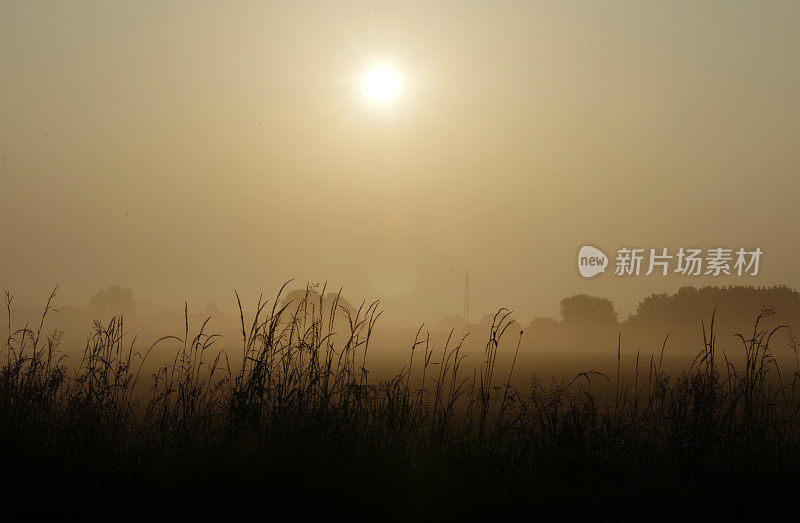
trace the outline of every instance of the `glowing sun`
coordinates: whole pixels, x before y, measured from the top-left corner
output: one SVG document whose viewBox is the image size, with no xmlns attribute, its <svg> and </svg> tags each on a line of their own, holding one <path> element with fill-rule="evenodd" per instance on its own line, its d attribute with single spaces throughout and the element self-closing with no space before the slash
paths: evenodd
<svg viewBox="0 0 800 523">
<path fill-rule="evenodd" d="M 401 77 L 395 69 L 388 65 L 381 64 L 371 67 L 364 75 L 362 81 L 362 88 L 364 95 L 369 101 L 379 104 L 388 104 L 395 100 L 400 92 L 402 85 Z"/>
</svg>

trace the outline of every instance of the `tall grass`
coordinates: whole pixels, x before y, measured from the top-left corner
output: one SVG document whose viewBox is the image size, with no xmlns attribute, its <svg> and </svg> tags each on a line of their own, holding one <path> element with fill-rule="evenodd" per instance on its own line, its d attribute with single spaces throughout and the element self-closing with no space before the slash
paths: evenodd
<svg viewBox="0 0 800 523">
<path fill-rule="evenodd" d="M 156 486 L 135 488 L 153 508 L 169 502 L 171 507 L 198 506 L 171 495 L 164 481 L 195 481 L 236 485 L 240 506 L 256 500 L 243 495 L 265 483 L 285 493 L 312 492 L 314 501 L 332 504 L 354 496 L 361 507 L 396 498 L 405 500 L 393 510 L 430 517 L 449 502 L 461 507 L 538 506 L 563 511 L 554 500 L 573 499 L 575 489 L 586 499 L 617 494 L 652 483 L 650 501 L 665 492 L 694 499 L 746 483 L 743 491 L 764 493 L 740 474 L 783 481 L 798 471 L 798 416 L 800 412 L 800 364 L 789 373 L 778 368 L 771 343 L 778 329 L 761 328 L 773 310 L 763 309 L 749 334 L 739 336 L 744 364 L 737 367 L 727 355 L 718 356 L 714 314 L 703 330 L 704 346 L 688 370 L 672 377 L 663 370 L 664 344 L 643 369 L 637 352 L 632 384 L 622 380 L 620 344 L 616 377 L 588 371 L 545 388 L 534 376 L 526 391 L 512 385 L 522 332 L 508 336 L 512 313 L 502 308 L 493 318 L 480 366 L 470 375 L 464 375 L 464 338 L 451 333 L 439 349 L 421 327 L 409 348 L 409 363 L 390 379 L 377 382 L 369 378 L 370 339 L 380 315 L 378 303 L 363 303 L 354 311 L 339 305 L 339 296 L 326 308 L 322 293 L 307 291 L 303 300 L 281 304 L 283 288 L 271 303 L 260 299 L 251 315 L 239 304 L 242 346 L 238 358 L 218 347 L 219 337 L 208 333 L 208 319 L 196 333 L 190 333 L 188 309 L 182 335 L 166 337 L 140 351 L 126 332 L 122 317 L 95 324 L 79 361 L 69 362 L 59 352 L 60 333 L 43 334 L 55 293 L 49 297 L 38 326 L 14 328 L 12 298 L 7 292 L 8 332 L 0 378 L 0 453 L 5 469 L 3 484 L 20 494 L 19 478 L 47 483 L 53 470 L 65 469 L 68 478 L 90 469 L 81 486 L 95 488 L 104 476 L 115 486 L 99 496 L 110 500 L 138 481 Z M 148 357 L 178 347 L 169 363 L 143 376 Z M 499 351 L 508 349 L 512 362 L 508 375 L 495 375 Z M 602 398 L 595 386 L 598 381 L 613 388 L 613 398 Z M 272 495 L 266 505 L 275 508 L 290 499 Z M 638 503 L 626 493 L 626 503 Z"/>
</svg>

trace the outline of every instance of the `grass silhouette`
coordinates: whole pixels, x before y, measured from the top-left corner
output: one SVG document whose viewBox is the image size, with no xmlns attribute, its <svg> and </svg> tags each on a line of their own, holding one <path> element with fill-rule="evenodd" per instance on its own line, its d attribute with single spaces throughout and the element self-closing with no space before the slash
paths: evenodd
<svg viewBox="0 0 800 523">
<path fill-rule="evenodd" d="M 0 450 L 3 505 L 8 512 L 34 517 L 118 517 L 181 518 L 197 515 L 262 517 L 302 516 L 438 519 L 491 517 L 506 513 L 555 518 L 573 515 L 659 519 L 790 512 L 800 457 L 800 364 L 790 374 L 778 367 L 770 345 L 775 331 L 760 327 L 773 311 L 764 308 L 749 334 L 739 336 L 745 363 L 738 367 L 717 352 L 714 315 L 703 331 L 705 346 L 687 371 L 670 377 L 662 368 L 663 351 L 641 367 L 637 353 L 633 383 L 622 381 L 620 347 L 616 377 L 584 371 L 569 381 L 545 387 L 535 378 L 526 391 L 512 385 L 513 362 L 508 376 L 494 374 L 501 338 L 512 336 L 517 352 L 522 333 L 508 333 L 512 314 L 503 308 L 493 318 L 479 370 L 464 376 L 462 344 L 453 332 L 440 349 L 421 328 L 410 347 L 408 364 L 393 378 L 373 384 L 366 365 L 372 331 L 380 315 L 378 303 L 363 304 L 353 312 L 337 302 L 325 308 L 321 293 L 306 292 L 304 299 L 281 304 L 282 288 L 272 303 L 260 300 L 251 315 L 240 305 L 241 355 L 236 358 L 217 347 L 218 337 L 207 332 L 208 319 L 196 333 L 190 333 L 187 309 L 183 336 L 164 337 L 142 352 L 127 338 L 122 317 L 95 324 L 79 362 L 74 365 L 59 353 L 60 333 L 45 334 L 45 319 L 53 308 L 54 291 L 37 326 L 13 327 L 12 298 L 7 292 L 8 332 L 0 377 Z M 170 363 L 145 376 L 142 371 L 149 355 L 166 343 L 179 347 Z M 613 384 L 613 398 L 603 400 L 592 386 L 598 380 Z M 336 332 L 334 326 L 347 325 L 346 332 Z"/>
</svg>

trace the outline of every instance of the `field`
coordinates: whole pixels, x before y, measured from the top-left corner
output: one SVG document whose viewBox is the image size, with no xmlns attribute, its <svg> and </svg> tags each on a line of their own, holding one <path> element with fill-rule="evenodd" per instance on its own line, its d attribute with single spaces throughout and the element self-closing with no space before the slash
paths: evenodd
<svg viewBox="0 0 800 523">
<path fill-rule="evenodd" d="M 458 335 L 432 342 L 421 329 L 405 353 L 378 350 L 370 342 L 379 314 L 377 304 L 363 306 L 354 313 L 308 296 L 298 303 L 260 302 L 256 311 L 241 311 L 241 345 L 220 350 L 214 333 L 189 331 L 188 312 L 184 334 L 141 348 L 129 343 L 121 317 L 96 326 L 82 354 L 65 359 L 59 350 L 59 335 L 46 330 L 49 302 L 39 326 L 13 327 L 11 300 L 8 296 L 9 326 L 0 379 L 0 452 L 3 504 L 7 511 L 29 517 L 80 518 L 295 517 L 306 516 L 395 519 L 478 519 L 514 513 L 527 519 L 572 517 L 662 519 L 791 514 L 800 463 L 800 369 L 793 358 L 776 360 L 771 342 L 776 331 L 762 328 L 768 309 L 743 331 L 738 354 L 719 353 L 712 317 L 701 334 L 706 343 L 696 358 L 684 359 L 657 351 L 647 355 L 620 351 L 613 355 L 521 355 L 505 309 L 496 313 L 482 351 L 464 351 Z M 167 364 L 151 364 L 152 352 L 168 350 L 175 355 Z"/>
</svg>

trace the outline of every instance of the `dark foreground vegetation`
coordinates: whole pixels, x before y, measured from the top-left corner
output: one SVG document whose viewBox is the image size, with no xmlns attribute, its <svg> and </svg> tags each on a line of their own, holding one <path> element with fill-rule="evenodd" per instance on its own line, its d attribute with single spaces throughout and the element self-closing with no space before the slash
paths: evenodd
<svg viewBox="0 0 800 523">
<path fill-rule="evenodd" d="M 94 327 L 80 361 L 68 361 L 58 353 L 59 333 L 46 334 L 47 305 L 40 325 L 14 328 L 10 296 L 7 340 L 0 379 L 0 495 L 4 512 L 28 517 L 103 519 L 181 519 L 197 516 L 257 518 L 319 516 L 328 518 L 423 519 L 494 519 L 509 512 L 527 519 L 560 519 L 582 514 L 595 518 L 674 519 L 793 514 L 800 464 L 800 369 L 778 369 L 770 345 L 774 331 L 761 328 L 767 308 L 739 341 L 745 365 L 734 365 L 716 349 L 713 318 L 705 325 L 705 347 L 687 372 L 670 377 L 662 371 L 660 354 L 635 362 L 637 371 L 632 382 L 587 371 L 568 382 L 543 388 L 534 378 L 526 391 L 511 386 L 511 376 L 494 374 L 497 350 L 518 351 L 520 332 L 509 332 L 510 314 L 501 309 L 492 322 L 480 370 L 463 376 L 461 339 L 451 338 L 438 349 L 421 330 L 409 352 L 408 366 L 391 380 L 373 384 L 367 369 L 371 332 L 380 314 L 375 303 L 355 311 L 325 304 L 308 296 L 284 306 L 279 298 L 241 316 L 241 349 L 236 358 L 216 348 L 217 337 L 204 331 L 189 333 L 188 320 L 182 337 L 166 338 L 141 350 L 126 336 L 121 317 Z M 168 343 L 181 345 L 173 360 L 152 375 L 142 375 L 143 363 L 151 352 Z M 595 391 L 598 381 L 614 388 L 612 397 L 601 399 Z M 348 332 L 333 333 L 332 326 L 345 323 Z"/>
</svg>

